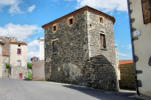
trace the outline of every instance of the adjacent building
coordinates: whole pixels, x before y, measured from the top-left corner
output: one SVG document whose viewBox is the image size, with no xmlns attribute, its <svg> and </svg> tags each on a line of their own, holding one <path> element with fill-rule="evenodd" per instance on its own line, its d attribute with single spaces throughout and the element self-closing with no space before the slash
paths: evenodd
<svg viewBox="0 0 151 100">
<path fill-rule="evenodd" d="M 120 77 L 119 84 L 121 89 L 134 90 L 136 90 L 136 82 L 135 77 L 133 64 L 133 60 L 120 60 L 119 62 L 119 66 L 118 69 L 119 67 Z"/>
<path fill-rule="evenodd" d="M 133 52 L 134 61 L 135 71 L 136 77 L 135 75 L 137 82 L 137 93 L 140 95 L 151 96 L 151 86 L 150 82 L 151 82 L 150 78 L 151 74 L 151 45 L 150 47 L 151 39 L 151 0 L 128 0 L 129 10 L 130 19 L 131 31 L 132 42 Z"/>
<path fill-rule="evenodd" d="M 18 41 L 16 38 L 12 37 L 0 37 L 0 49 L 1 47 L 0 52 L 1 52 L 0 59 L 1 57 L 0 62 L 0 78 L 11 77 L 9 78 L 17 79 L 21 78 L 22 79 L 26 77 L 28 73 L 27 72 L 27 45 L 26 43 L 22 41 Z M 9 68 L 7 68 L 5 67 L 9 66 Z"/>
<path fill-rule="evenodd" d="M 114 39 L 114 32 L 113 27 L 115 22 L 115 18 L 107 14 L 95 9 L 88 6 L 86 6 L 77 10 L 66 15 L 51 22 L 42 26 L 44 28 L 45 32 L 45 76 L 46 80 L 49 80 L 59 82 L 69 83 L 83 85 L 106 90 L 110 90 L 117 91 L 118 89 L 117 72 L 116 74 L 117 64 L 116 53 Z"/>
<path fill-rule="evenodd" d="M 40 60 L 44 60 L 44 38 L 40 38 L 39 40 L 40 44 Z"/>
<path fill-rule="evenodd" d="M 32 64 L 32 80 L 37 81 L 41 81 L 45 80 L 45 74 L 44 59 L 44 38 L 40 38 L 39 40 L 40 54 L 40 59 L 37 57 L 35 57 L 31 58 Z"/>
</svg>

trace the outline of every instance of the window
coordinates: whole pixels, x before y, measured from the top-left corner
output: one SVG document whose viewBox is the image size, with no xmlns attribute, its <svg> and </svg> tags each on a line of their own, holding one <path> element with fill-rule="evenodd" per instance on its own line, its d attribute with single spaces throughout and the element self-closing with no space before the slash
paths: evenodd
<svg viewBox="0 0 151 100">
<path fill-rule="evenodd" d="M 105 35 L 104 34 L 100 34 L 100 40 L 102 48 L 105 49 L 106 47 L 106 42 Z"/>
<path fill-rule="evenodd" d="M 22 46 L 20 45 L 19 43 L 18 47 Z"/>
<path fill-rule="evenodd" d="M 57 52 L 58 50 L 58 40 L 53 40 L 52 43 L 52 48 L 53 52 Z"/>
<path fill-rule="evenodd" d="M 71 25 L 74 24 L 74 19 L 75 18 L 71 17 L 69 18 L 67 23 L 69 24 L 67 25 Z"/>
<path fill-rule="evenodd" d="M 17 49 L 17 54 L 21 54 L 21 49 Z"/>
<path fill-rule="evenodd" d="M 73 24 L 73 19 L 71 19 L 73 18 L 69 19 L 69 24 Z"/>
<path fill-rule="evenodd" d="M 99 22 L 103 24 L 104 24 L 104 17 L 100 17 L 99 15 Z"/>
<path fill-rule="evenodd" d="M 52 32 L 54 32 L 58 30 L 58 25 L 56 24 L 55 23 L 52 27 Z"/>
<path fill-rule="evenodd" d="M 142 0 L 142 8 L 143 16 L 144 24 L 147 24 L 151 22 L 151 0 Z"/>
<path fill-rule="evenodd" d="M 22 66 L 21 61 L 22 60 L 17 60 L 17 66 Z"/>
</svg>

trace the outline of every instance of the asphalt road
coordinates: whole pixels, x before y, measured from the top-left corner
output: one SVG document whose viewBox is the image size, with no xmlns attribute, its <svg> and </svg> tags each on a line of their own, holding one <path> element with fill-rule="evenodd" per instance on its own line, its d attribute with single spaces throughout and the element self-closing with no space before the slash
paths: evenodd
<svg viewBox="0 0 151 100">
<path fill-rule="evenodd" d="M 6 79 L 0 79 L 0 100 L 136 100 L 135 96 L 135 92 L 122 92 L 118 93 L 114 92 L 110 92 L 99 90 L 89 88 L 85 87 L 81 87 L 73 85 L 64 84 L 51 82 L 30 81 L 17 80 L 7 79 Z"/>
</svg>

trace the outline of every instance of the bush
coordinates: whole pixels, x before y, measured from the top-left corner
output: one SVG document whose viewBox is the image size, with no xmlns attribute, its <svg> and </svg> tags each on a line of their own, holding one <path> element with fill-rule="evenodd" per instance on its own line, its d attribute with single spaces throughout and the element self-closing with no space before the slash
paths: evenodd
<svg viewBox="0 0 151 100">
<path fill-rule="evenodd" d="M 27 63 L 27 67 L 28 69 L 32 69 L 32 63 L 28 62 Z"/>
<path fill-rule="evenodd" d="M 5 63 L 7 64 L 5 64 L 7 70 L 8 69 L 10 68 L 10 64 Z"/>
<path fill-rule="evenodd" d="M 32 79 L 32 75 L 31 72 L 28 72 L 28 79 Z"/>
</svg>

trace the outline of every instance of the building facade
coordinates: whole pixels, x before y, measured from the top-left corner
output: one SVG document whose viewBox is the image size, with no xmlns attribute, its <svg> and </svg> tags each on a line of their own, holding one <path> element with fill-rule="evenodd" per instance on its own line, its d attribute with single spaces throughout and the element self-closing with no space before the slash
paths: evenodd
<svg viewBox="0 0 151 100">
<path fill-rule="evenodd" d="M 50 80 L 52 81 L 69 83 L 83 85 L 106 90 L 112 90 L 117 91 L 118 89 L 118 84 L 116 70 L 117 66 L 116 61 L 116 55 L 114 39 L 114 33 L 113 28 L 115 20 L 115 18 L 100 11 L 95 9 L 88 6 L 79 9 L 62 17 L 51 22 L 47 24 L 43 25 L 43 27 L 45 30 L 45 76 L 46 80 Z"/>
<path fill-rule="evenodd" d="M 3 78 L 7 77 L 15 79 L 23 78 L 22 79 L 26 77 L 28 73 L 27 72 L 27 45 L 26 43 L 22 41 L 18 41 L 16 38 L 10 37 L 0 37 L 0 40 L 4 43 L 1 46 L 1 60 L 0 65 L 1 63 L 0 69 L 1 69 L 0 71 L 1 75 L 0 77 Z M 9 67 L 10 68 L 6 68 L 6 63 Z"/>
<path fill-rule="evenodd" d="M 44 60 L 44 38 L 40 38 L 39 40 L 40 44 L 40 60 Z"/>
<path fill-rule="evenodd" d="M 131 29 L 131 37 L 132 41 L 133 53 L 134 62 L 135 70 L 137 89 L 137 93 L 140 95 L 151 96 L 151 91 L 150 87 L 151 87 L 150 81 L 151 71 L 151 46 L 149 45 L 151 42 L 151 0 L 128 0 L 129 10 L 130 21 Z"/>
</svg>

